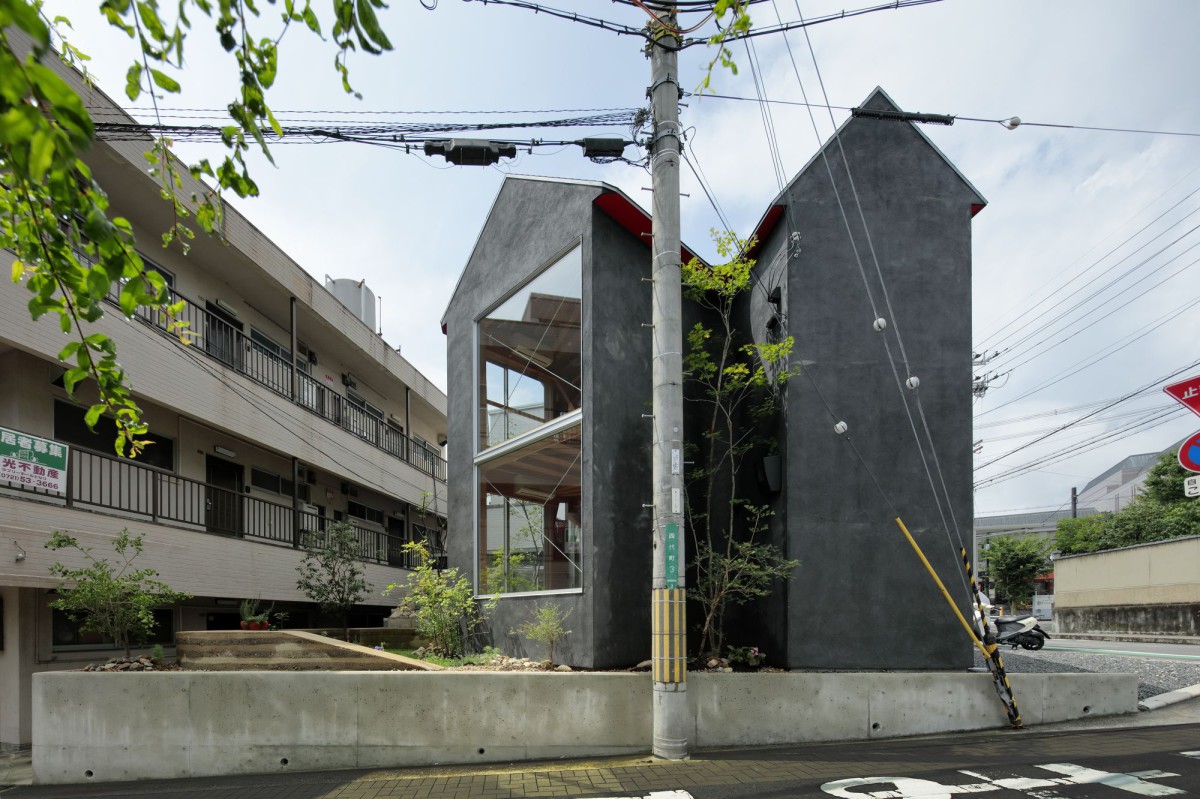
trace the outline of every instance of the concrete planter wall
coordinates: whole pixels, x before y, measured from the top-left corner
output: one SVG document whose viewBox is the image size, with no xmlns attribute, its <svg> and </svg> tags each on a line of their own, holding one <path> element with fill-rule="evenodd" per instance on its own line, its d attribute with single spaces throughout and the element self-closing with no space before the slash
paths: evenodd
<svg viewBox="0 0 1200 799">
<path fill-rule="evenodd" d="M 623 754 L 649 751 L 651 738 L 651 682 L 648 674 L 539 674 L 471 672 L 168 672 L 133 674 L 63 672 L 34 675 L 34 782 L 52 784 L 352 768 L 373 768 Z M 694 748 L 888 737 L 998 727 L 1007 724 L 988 675 L 955 673 L 792 674 L 698 674 L 688 677 Z M 1053 674 L 1012 676 L 1018 703 L 1027 725 L 1136 711 L 1136 675 Z"/>
</svg>

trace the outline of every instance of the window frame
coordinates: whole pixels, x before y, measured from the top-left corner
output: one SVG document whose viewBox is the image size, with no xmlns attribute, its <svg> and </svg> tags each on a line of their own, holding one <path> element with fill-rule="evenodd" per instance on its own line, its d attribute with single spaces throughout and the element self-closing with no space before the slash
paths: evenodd
<svg viewBox="0 0 1200 799">
<path fill-rule="evenodd" d="M 584 562 L 590 559 L 590 525 L 581 525 L 580 546 L 579 583 L 578 587 L 495 594 L 483 593 L 480 581 L 480 466 L 530 444 L 576 425 L 580 426 L 581 450 L 586 449 L 587 426 L 583 424 L 586 393 L 583 389 L 585 311 L 584 294 L 586 262 L 583 236 L 578 236 L 546 260 L 544 264 L 475 316 L 471 329 L 472 368 L 471 374 L 472 498 L 471 510 L 472 558 L 472 587 L 475 598 L 499 600 L 513 598 L 583 594 L 588 583 Z M 580 250 L 580 296 L 581 304 L 580 337 L 581 364 L 580 375 L 581 386 L 580 407 L 550 420 L 535 428 L 492 446 L 480 448 L 482 415 L 481 409 L 486 406 L 486 397 L 481 398 L 480 371 L 481 366 L 480 337 L 480 323 L 499 308 L 560 262 L 575 249 Z M 586 475 L 582 471 L 585 460 L 581 458 L 581 481 L 586 490 Z"/>
</svg>

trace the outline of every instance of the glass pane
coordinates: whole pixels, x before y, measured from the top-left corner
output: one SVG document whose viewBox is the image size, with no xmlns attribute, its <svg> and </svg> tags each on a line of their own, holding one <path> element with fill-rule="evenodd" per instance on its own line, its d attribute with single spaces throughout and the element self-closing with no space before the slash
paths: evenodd
<svg viewBox="0 0 1200 799">
<path fill-rule="evenodd" d="M 479 394 L 481 417 L 481 450 L 526 433 L 544 423 L 579 408 L 581 399 L 581 309 L 582 273 L 581 250 L 577 246 L 479 322 L 480 359 Z"/>
<path fill-rule="evenodd" d="M 478 467 L 482 503 L 479 534 L 479 593 L 492 594 L 575 588 L 582 586 L 581 553 L 582 542 L 581 501 L 582 497 L 581 426 L 577 425 L 545 438 L 540 439 Z"/>
</svg>

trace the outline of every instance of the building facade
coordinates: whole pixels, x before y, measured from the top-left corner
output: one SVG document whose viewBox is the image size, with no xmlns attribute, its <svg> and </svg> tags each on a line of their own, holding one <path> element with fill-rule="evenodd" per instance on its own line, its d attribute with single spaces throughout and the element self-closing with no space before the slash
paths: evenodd
<svg viewBox="0 0 1200 799">
<path fill-rule="evenodd" d="M 760 453 L 762 480 L 748 499 L 771 505 L 773 543 L 801 565 L 769 598 L 746 606 L 731 619 L 729 644 L 764 647 L 780 665 L 799 668 L 957 668 L 971 665 L 970 643 L 894 521 L 899 513 L 947 583 L 962 569 L 956 550 L 944 541 L 955 530 L 969 549 L 971 509 L 971 221 L 984 199 L 914 125 L 885 118 L 897 106 L 879 89 L 863 105 L 879 115 L 849 120 L 770 205 L 756 231 L 757 285 L 742 301 L 736 320 L 744 343 L 796 338 L 790 365 L 803 374 L 787 384 L 771 435 L 776 451 Z M 650 310 L 648 215 L 620 191 L 604 184 L 509 177 L 501 189 L 443 319 L 449 347 L 451 502 L 450 561 L 473 574 L 479 596 L 497 597 L 490 633 L 501 638 L 540 603 L 556 602 L 573 613 L 562 659 L 586 667 L 631 665 L 649 656 L 650 523 Z M 887 336 L 902 328 L 909 359 L 899 380 L 918 374 L 923 411 L 935 421 L 930 440 L 913 441 L 907 410 L 875 322 L 878 316 L 864 290 L 858 253 L 877 251 L 880 265 L 867 264 L 869 289 L 878 299 L 885 283 L 894 313 Z M 850 425 L 861 459 L 835 431 L 830 406 Z M 933 491 L 922 461 L 937 453 L 940 487 Z M 701 421 L 688 416 L 684 440 L 696 440 Z M 852 202 L 846 163 L 852 164 L 857 207 Z M 685 308 L 685 330 L 701 311 Z"/>
<path fill-rule="evenodd" d="M 112 420 L 101 419 L 93 433 L 83 422 L 95 390 L 81 383 L 77 401 L 67 396 L 57 355 L 64 341 L 55 318 L 30 319 L 27 288 L 4 280 L 0 295 L 0 433 L 23 445 L 67 452 L 62 484 L 53 489 L 0 479 L 0 747 L 24 746 L 30 742 L 30 680 L 37 671 L 78 668 L 112 655 L 111 647 L 48 606 L 57 582 L 49 573 L 50 564 L 84 565 L 74 553 L 44 547 L 53 531 L 68 532 L 99 556 L 112 555 L 112 539 L 124 529 L 145 535 L 145 550 L 137 565 L 155 569 L 171 588 L 194 595 L 187 603 L 159 610 L 155 641 L 170 646 L 175 630 L 236 628 L 241 599 L 259 599 L 289 613 L 288 627 L 316 626 L 326 622 L 296 586 L 304 536 L 343 520 L 356 527 L 371 593 L 350 617 L 352 626 L 378 626 L 397 603 L 382 593 L 389 583 L 403 583 L 411 560 L 401 549 L 407 541 L 424 541 L 440 552 L 444 545 L 446 397 L 341 300 L 366 286 L 333 282 L 327 290 L 232 208 L 225 207 L 220 238 L 197 236 L 188 254 L 156 246 L 172 212 L 144 167 L 145 141 L 99 142 L 86 159 L 110 198 L 112 212 L 130 220 L 148 265 L 163 274 L 176 300 L 183 300 L 187 343 L 167 331 L 165 320 L 146 310 L 126 319 L 114 303 L 91 329 L 111 336 L 150 431 L 151 445 L 136 459 L 116 457 Z M 110 99 L 64 70 L 64 77 L 108 120 L 121 113 Z M 0 250 L 0 265 L 7 275 L 14 256 Z M 185 184 L 184 196 L 202 187 Z"/>
</svg>

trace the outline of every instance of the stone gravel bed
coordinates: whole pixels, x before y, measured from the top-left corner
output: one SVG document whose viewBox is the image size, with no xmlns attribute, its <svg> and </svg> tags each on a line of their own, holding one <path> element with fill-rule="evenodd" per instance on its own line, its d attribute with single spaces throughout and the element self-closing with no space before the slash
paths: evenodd
<svg viewBox="0 0 1200 799">
<path fill-rule="evenodd" d="M 1106 655 L 1080 652 L 1045 650 L 1034 652 L 1002 648 L 1001 655 L 1007 671 L 1011 673 L 1136 673 L 1139 677 L 1138 700 L 1200 683 L 1200 661 L 1169 660 L 1164 658 Z M 975 651 L 976 666 L 983 666 L 982 655 Z"/>
</svg>

